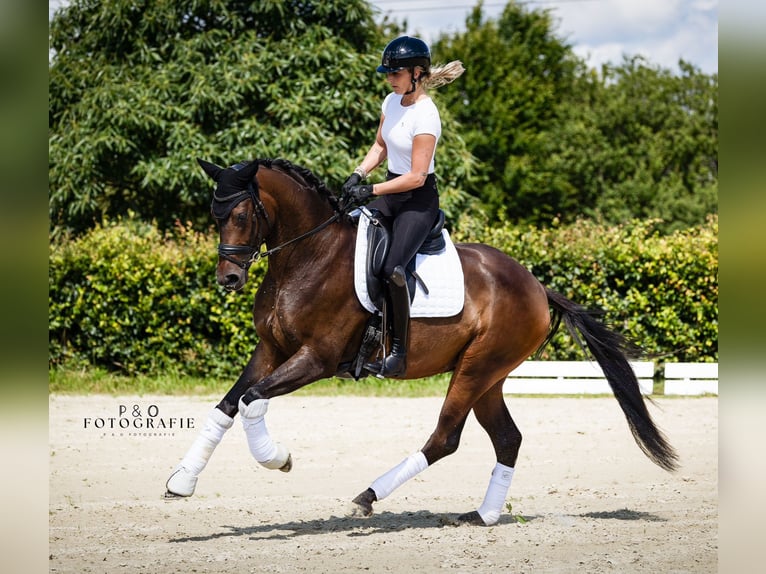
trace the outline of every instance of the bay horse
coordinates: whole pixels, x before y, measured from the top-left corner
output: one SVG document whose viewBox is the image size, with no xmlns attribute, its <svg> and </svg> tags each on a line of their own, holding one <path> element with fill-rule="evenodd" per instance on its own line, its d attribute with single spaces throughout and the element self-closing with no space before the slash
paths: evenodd
<svg viewBox="0 0 766 574">
<path fill-rule="evenodd" d="M 269 400 L 324 378 L 341 375 L 358 354 L 369 315 L 355 295 L 353 283 L 356 227 L 346 214 L 347 207 L 310 171 L 282 159 L 257 159 L 225 168 L 199 159 L 198 164 L 217 183 L 211 209 L 220 231 L 216 281 L 230 292 L 244 287 L 252 262 L 268 257 L 268 269 L 254 299 L 253 318 L 259 341 L 239 378 L 211 412 L 201 431 L 166 483 L 166 497 L 192 496 L 199 475 L 238 412 L 241 417 L 251 453 L 263 466 L 288 472 L 293 460 L 285 446 L 273 441 L 264 422 Z M 407 367 L 402 379 L 419 378 L 447 372 L 452 373 L 436 426 L 423 447 L 376 480 L 353 500 L 353 509 L 362 516 L 372 516 L 373 503 L 383 499 L 404 482 L 457 450 L 468 414 L 472 410 L 493 444 L 496 462 L 483 503 L 478 509 L 461 515 L 458 522 L 490 526 L 499 520 L 523 438 L 504 403 L 503 386 L 506 375 L 551 340 L 562 320 L 575 339 L 592 354 L 602 368 L 639 448 L 655 463 L 669 472 L 677 468 L 678 455 L 652 420 L 628 360 L 632 346 L 623 336 L 606 326 L 592 311 L 543 286 L 526 268 L 499 250 L 485 244 L 456 244 L 464 273 L 465 299 L 462 311 L 451 317 L 411 319 Z"/>
</svg>

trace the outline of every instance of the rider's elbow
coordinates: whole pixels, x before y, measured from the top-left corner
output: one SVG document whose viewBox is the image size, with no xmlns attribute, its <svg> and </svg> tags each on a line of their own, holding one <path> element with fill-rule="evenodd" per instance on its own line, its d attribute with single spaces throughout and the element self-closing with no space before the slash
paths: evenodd
<svg viewBox="0 0 766 574">
<path fill-rule="evenodd" d="M 427 173 L 419 173 L 411 172 L 412 184 L 412 189 L 416 189 L 421 187 L 426 183 Z"/>
</svg>

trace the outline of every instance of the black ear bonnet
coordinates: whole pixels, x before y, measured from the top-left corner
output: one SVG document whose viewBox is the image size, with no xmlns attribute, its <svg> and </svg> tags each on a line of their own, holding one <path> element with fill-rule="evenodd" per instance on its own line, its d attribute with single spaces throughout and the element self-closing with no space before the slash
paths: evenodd
<svg viewBox="0 0 766 574">
<path fill-rule="evenodd" d="M 241 162 L 219 171 L 214 178 L 218 184 L 214 192 L 211 207 L 213 216 L 219 220 L 228 218 L 234 207 L 247 198 L 251 198 L 255 206 L 259 205 L 257 181 L 254 176 L 259 166 L 257 162 Z"/>
</svg>

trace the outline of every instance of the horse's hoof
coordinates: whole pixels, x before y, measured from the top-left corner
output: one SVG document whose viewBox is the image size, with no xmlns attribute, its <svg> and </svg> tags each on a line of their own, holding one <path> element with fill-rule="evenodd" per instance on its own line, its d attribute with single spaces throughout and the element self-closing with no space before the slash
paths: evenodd
<svg viewBox="0 0 766 574">
<path fill-rule="evenodd" d="M 370 488 L 363 492 L 353 499 L 352 504 L 352 516 L 370 517 L 373 513 L 372 503 L 376 501 L 377 497 L 372 489 Z"/>
<path fill-rule="evenodd" d="M 457 524 L 460 525 L 468 524 L 469 525 L 482 526 L 486 526 L 483 520 L 477 511 L 472 511 L 461 515 L 457 517 Z"/>
<path fill-rule="evenodd" d="M 291 455 L 285 446 L 279 443 L 275 444 L 277 451 L 275 457 L 267 461 L 259 461 L 259 464 L 268 469 L 273 470 L 280 470 L 284 472 L 289 472 L 292 467 L 292 462 Z"/>
<path fill-rule="evenodd" d="M 191 496 L 194 492 L 198 478 L 190 474 L 183 466 L 178 466 L 166 483 L 166 491 L 165 498 L 176 497 L 182 498 Z"/>
<path fill-rule="evenodd" d="M 175 500 L 189 497 L 185 496 L 174 493 L 168 490 L 167 489 L 163 496 L 164 499 L 169 500 Z"/>
</svg>

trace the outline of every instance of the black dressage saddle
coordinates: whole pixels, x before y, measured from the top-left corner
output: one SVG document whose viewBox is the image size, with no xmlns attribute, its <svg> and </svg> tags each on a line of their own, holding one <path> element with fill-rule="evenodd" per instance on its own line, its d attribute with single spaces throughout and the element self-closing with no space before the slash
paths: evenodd
<svg viewBox="0 0 766 574">
<path fill-rule="evenodd" d="M 378 310 L 382 309 L 384 293 L 384 286 L 382 272 L 385 259 L 391 244 L 391 224 L 389 219 L 384 217 L 376 210 L 371 210 L 370 224 L 367 229 L 366 285 L 370 299 Z M 445 220 L 445 213 L 440 208 L 436 219 L 428 235 L 417 251 L 418 254 L 433 255 L 442 251 L 447 247 L 442 232 Z M 415 293 L 416 281 L 420 284 L 426 294 L 429 290 L 415 271 L 415 256 L 406 266 L 408 290 L 412 301 Z"/>
</svg>

